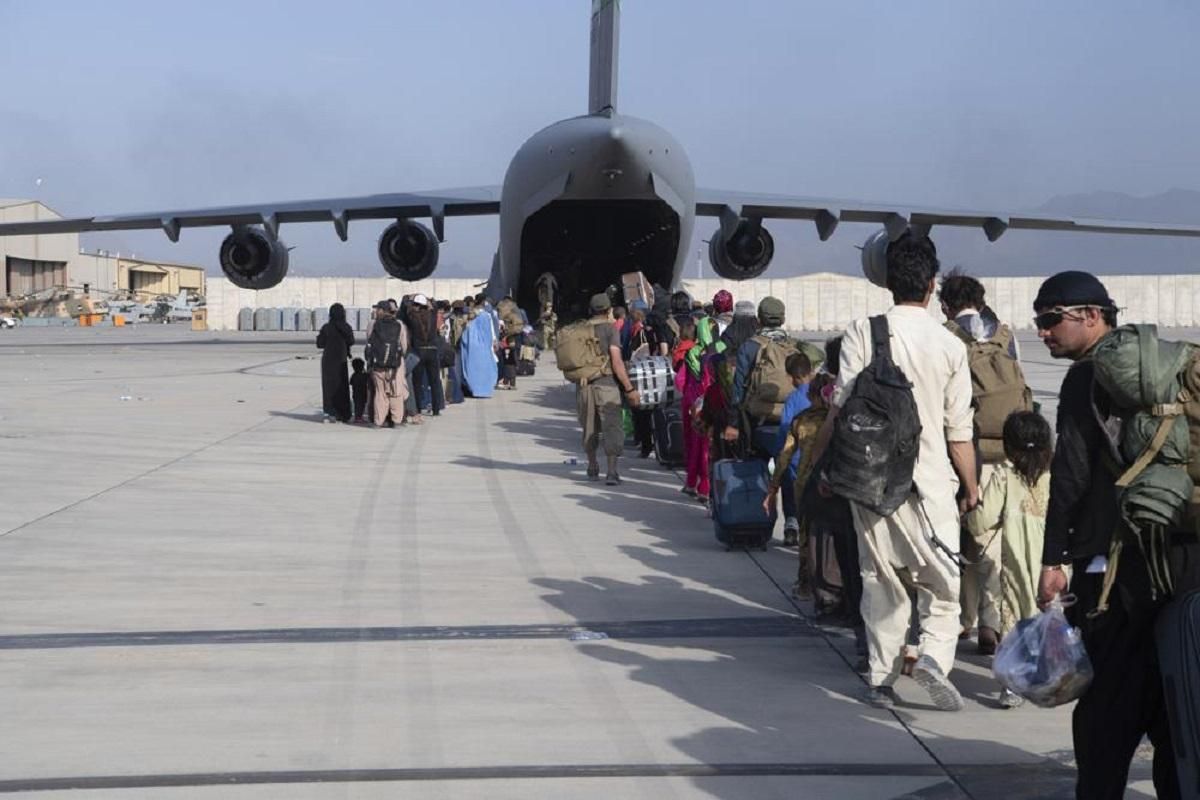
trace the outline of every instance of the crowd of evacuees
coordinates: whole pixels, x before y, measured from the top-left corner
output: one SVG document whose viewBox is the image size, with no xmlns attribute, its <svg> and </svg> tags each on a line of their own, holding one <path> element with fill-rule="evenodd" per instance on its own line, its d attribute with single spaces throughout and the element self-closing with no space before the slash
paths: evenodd
<svg viewBox="0 0 1200 800">
<path fill-rule="evenodd" d="M 1118 488 L 1136 454 L 1120 451 L 1121 416 L 1092 372 L 1095 348 L 1117 328 L 1118 308 L 1101 281 L 1087 272 L 1065 271 L 1045 280 L 1031 305 L 1037 334 L 1051 357 L 1072 361 L 1061 388 L 1055 428 L 1049 426 L 1026 383 L 1015 333 L 988 307 L 982 282 L 958 270 L 943 275 L 932 240 L 909 231 L 888 247 L 886 283 L 894 304 L 882 316 L 854 321 L 841 334 L 815 344 L 786 332 L 784 302 L 769 296 L 754 306 L 722 290 L 704 304 L 681 292 L 657 292 L 652 305 L 638 298 L 614 309 L 610 292 L 592 297 L 587 325 L 607 365 L 565 375 L 575 383 L 589 479 L 600 480 L 604 450 L 607 484 L 619 485 L 618 461 L 629 437 L 639 456 L 666 460 L 677 426 L 684 494 L 706 505 L 719 528 L 722 484 L 750 492 L 733 471 L 728 480 L 712 480 L 726 462 L 757 459 L 772 465 L 760 499 L 768 537 L 781 502 L 784 546 L 799 549 L 795 596 L 811 603 L 819 622 L 854 629 L 866 703 L 889 710 L 902 702 L 894 687 L 909 675 L 940 710 L 958 711 L 965 703 L 950 677 L 961 646 L 990 657 L 1013 628 L 1061 600 L 1071 625 L 1079 628 L 1095 675 L 1072 712 L 1078 798 L 1122 798 L 1135 752 L 1145 736 L 1154 747 L 1153 779 L 1159 798 L 1182 798 L 1172 728 L 1195 740 L 1200 707 L 1179 712 L 1164 693 L 1154 624 L 1164 610 L 1200 586 L 1200 555 L 1194 526 L 1157 527 L 1157 550 L 1121 521 L 1131 513 L 1118 508 Z M 663 405 L 643 407 L 645 359 L 669 359 L 679 423 Z M 907 461 L 872 456 L 870 424 L 882 418 L 909 445 Z M 1002 688 L 993 703 L 1000 709 L 1022 705 L 1023 697 Z M 1187 658 L 1195 682 L 1200 653 Z M 936 301 L 944 322 L 929 311 Z"/>
<path fill-rule="evenodd" d="M 894 686 L 910 677 L 942 711 L 960 711 L 964 700 L 950 677 L 962 646 L 989 657 L 1014 629 L 1059 602 L 1081 634 L 1095 675 L 1072 711 L 1078 798 L 1123 798 L 1133 756 L 1145 736 L 1154 747 L 1153 778 L 1159 798 L 1183 798 L 1173 741 L 1196 740 L 1200 708 L 1183 709 L 1163 687 L 1163 619 L 1200 585 L 1200 549 L 1190 511 L 1153 526 L 1140 525 L 1144 509 L 1129 509 L 1127 486 L 1157 461 L 1165 435 L 1156 436 L 1153 452 L 1131 453 L 1122 432 L 1132 416 L 1097 373 L 1095 355 L 1118 332 L 1118 308 L 1101 281 L 1087 272 L 1063 271 L 1044 281 L 1032 303 L 1036 333 L 1052 358 L 1070 360 L 1052 430 L 1026 382 L 1015 332 L 988 307 L 982 282 L 958 270 L 943 275 L 930 238 L 909 231 L 890 244 L 885 282 L 894 304 L 883 314 L 854 321 L 840 334 L 815 343 L 787 332 L 785 303 L 771 296 L 753 304 L 720 290 L 706 303 L 660 289 L 616 306 L 616 287 L 590 298 L 588 318 L 559 330 L 551 297 L 534 323 L 514 301 L 476 297 L 440 303 L 420 294 L 377 303 L 361 357 L 340 303 L 319 333 L 324 420 L 385 428 L 421 424 L 454 403 L 514 387 L 541 351 L 553 348 L 564 376 L 574 384 L 588 480 L 620 485 L 619 461 L 627 446 L 681 472 L 684 496 L 707 507 L 722 543 L 766 545 L 780 513 L 784 545 L 799 552 L 794 594 L 822 624 L 853 629 L 865 703 L 888 710 L 903 703 Z M 749 497 L 766 538 L 741 541 L 721 524 Z M 1200 405 L 1160 397 L 1151 421 L 1200 418 Z M 1022 696 L 1001 688 L 995 707 L 1021 706 Z M 1196 681 L 1200 655 L 1184 656 Z M 1153 484 L 1136 497 L 1159 498 Z"/>
<path fill-rule="evenodd" d="M 420 425 L 427 419 L 440 417 L 447 405 L 462 403 L 465 397 L 487 398 L 497 390 L 515 390 L 519 374 L 532 374 L 537 353 L 534 332 L 526 314 L 509 297 L 494 304 L 483 294 L 454 301 L 434 300 L 420 293 L 397 300 L 382 300 L 375 304 L 359 357 L 353 353 L 357 343 L 342 303 L 334 303 L 329 310 L 329 320 L 319 331 L 315 344 L 321 350 L 322 420 L 328 423 L 345 423 L 387 428 Z M 550 318 L 543 320 L 542 329 L 552 326 Z"/>
</svg>

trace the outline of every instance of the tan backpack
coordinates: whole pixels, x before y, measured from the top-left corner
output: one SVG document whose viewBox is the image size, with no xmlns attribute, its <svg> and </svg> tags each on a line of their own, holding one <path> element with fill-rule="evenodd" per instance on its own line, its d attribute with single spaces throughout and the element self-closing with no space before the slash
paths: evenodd
<svg viewBox="0 0 1200 800">
<path fill-rule="evenodd" d="M 611 363 L 609 353 L 603 348 L 595 330 L 597 323 L 585 319 L 561 329 L 557 333 L 555 353 L 558 368 L 564 373 L 564 377 L 571 382 L 585 385 L 590 381 L 607 374 L 611 374 Z"/>
<path fill-rule="evenodd" d="M 778 339 L 757 335 L 751 338 L 760 345 L 748 382 L 743 407 L 748 414 L 764 423 L 775 424 L 780 422 L 785 401 L 794 388 L 786 367 L 787 357 L 797 351 L 796 344 L 791 338 Z"/>
<path fill-rule="evenodd" d="M 948 321 L 945 327 L 966 344 L 969 370 L 971 375 L 975 433 L 981 458 L 984 463 L 999 463 L 1005 459 L 1003 444 L 1003 427 L 1008 416 L 1013 412 L 1033 410 L 1032 392 L 1026 382 L 1020 364 L 1008 351 L 1014 334 L 1007 325 L 1000 325 L 993 337 L 986 341 L 977 341 L 953 321 Z"/>
</svg>

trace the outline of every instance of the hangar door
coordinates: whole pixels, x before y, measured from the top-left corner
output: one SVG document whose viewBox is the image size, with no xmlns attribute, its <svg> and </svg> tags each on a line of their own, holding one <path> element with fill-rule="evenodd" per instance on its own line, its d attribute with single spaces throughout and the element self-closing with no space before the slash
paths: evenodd
<svg viewBox="0 0 1200 800">
<path fill-rule="evenodd" d="M 153 295 L 169 293 L 169 284 L 167 270 L 151 265 L 140 265 L 129 269 L 130 290 L 135 293 Z"/>
<path fill-rule="evenodd" d="M 6 285 L 8 294 L 25 294 L 66 285 L 66 262 L 39 261 L 10 257 L 6 257 Z"/>
</svg>

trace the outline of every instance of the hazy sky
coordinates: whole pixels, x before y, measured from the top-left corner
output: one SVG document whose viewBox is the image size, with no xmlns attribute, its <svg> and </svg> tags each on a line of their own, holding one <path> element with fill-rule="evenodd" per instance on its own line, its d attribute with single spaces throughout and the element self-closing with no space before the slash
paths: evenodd
<svg viewBox="0 0 1200 800">
<path fill-rule="evenodd" d="M 0 197 L 36 196 L 66 216 L 500 183 L 510 158 L 524 139 L 548 123 L 586 111 L 590 0 L 445 0 L 426 2 L 88 3 L 0 1 Z M 861 2 L 626 0 L 622 6 L 619 109 L 664 125 L 687 147 L 700 186 L 1006 210 L 1032 209 L 1058 194 L 1107 190 L 1149 195 L 1175 187 L 1200 188 L 1200 105 L 1194 102 L 1200 65 L 1200 6 L 1192 2 Z M 341 244 L 329 225 L 284 226 L 295 274 L 380 274 L 373 250 L 381 224 L 354 223 L 349 244 Z M 776 223 L 778 275 L 828 268 L 853 270 L 864 230 L 848 227 L 820 246 L 808 223 Z M 156 233 L 91 236 L 86 244 L 214 267 L 222 231 L 185 230 L 178 246 Z M 499 231 L 496 219 L 448 220 L 441 275 L 486 275 Z M 944 256 L 995 265 L 1024 251 L 1013 232 L 988 249 L 974 232 L 940 242 Z M 696 237 L 708 238 L 712 222 L 701 220 Z"/>
</svg>

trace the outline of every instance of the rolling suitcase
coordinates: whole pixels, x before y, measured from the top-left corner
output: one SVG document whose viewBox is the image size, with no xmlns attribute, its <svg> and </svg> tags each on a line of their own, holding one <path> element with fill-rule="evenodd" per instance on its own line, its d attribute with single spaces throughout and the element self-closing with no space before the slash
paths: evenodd
<svg viewBox="0 0 1200 800">
<path fill-rule="evenodd" d="M 1165 699 L 1167 705 L 1182 798 L 1200 798 L 1200 591 L 1193 591 L 1175 599 L 1161 610 L 1156 626 L 1156 638 Z"/>
<path fill-rule="evenodd" d="M 676 403 L 653 409 L 652 424 L 656 458 L 660 465 L 670 468 L 681 466 L 685 463 L 683 444 L 683 423 L 681 410 Z"/>
<path fill-rule="evenodd" d="M 712 519 L 717 540 L 729 549 L 754 547 L 764 549 L 772 537 L 777 517 L 775 510 L 769 515 L 764 512 L 762 505 L 767 493 L 769 478 L 767 462 L 759 459 L 721 459 L 712 464 L 711 488 Z"/>
</svg>

